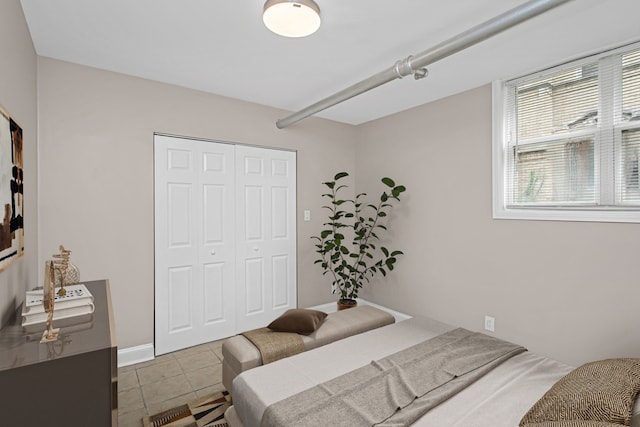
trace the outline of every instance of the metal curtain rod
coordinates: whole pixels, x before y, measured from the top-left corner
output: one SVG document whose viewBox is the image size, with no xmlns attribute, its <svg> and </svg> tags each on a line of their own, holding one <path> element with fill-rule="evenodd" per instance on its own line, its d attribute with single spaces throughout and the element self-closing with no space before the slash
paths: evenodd
<svg viewBox="0 0 640 427">
<path fill-rule="evenodd" d="M 532 0 L 508 11 L 451 38 L 415 56 L 410 56 L 398 61 L 391 67 L 357 83 L 282 119 L 276 121 L 277 128 L 282 129 L 316 113 L 389 82 L 411 74 L 417 79 L 425 77 L 427 72 L 424 67 L 487 39 L 501 32 L 571 0 Z"/>
</svg>

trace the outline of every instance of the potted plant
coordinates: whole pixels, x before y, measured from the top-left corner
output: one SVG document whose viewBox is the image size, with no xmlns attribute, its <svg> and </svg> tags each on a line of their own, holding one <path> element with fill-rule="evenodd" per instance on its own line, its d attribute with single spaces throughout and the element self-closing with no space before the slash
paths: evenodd
<svg viewBox="0 0 640 427">
<path fill-rule="evenodd" d="M 329 211 L 328 222 L 323 223 L 324 227 L 319 236 L 311 236 L 317 241 L 316 252 L 321 256 L 314 263 L 319 264 L 323 270 L 323 275 L 330 274 L 332 278 L 332 293 L 339 292 L 338 310 L 355 306 L 358 293 L 363 284 L 379 273 L 386 277 L 387 272 L 393 270 L 398 256 L 404 254 L 398 250 L 391 251 L 385 247 L 376 245 L 381 235 L 388 228 L 380 222 L 391 211 L 393 201 L 400 202 L 400 196 L 406 189 L 403 185 L 398 185 L 390 178 L 384 177 L 381 181 L 386 187 L 375 204 L 367 203 L 363 200 L 367 195 L 363 193 L 357 194 L 354 199 L 340 199 L 339 194 L 346 186 L 339 181 L 349 175 L 345 172 L 340 172 L 330 181 L 322 183 L 330 190 L 321 196 L 329 199 L 329 204 L 322 207 Z"/>
</svg>

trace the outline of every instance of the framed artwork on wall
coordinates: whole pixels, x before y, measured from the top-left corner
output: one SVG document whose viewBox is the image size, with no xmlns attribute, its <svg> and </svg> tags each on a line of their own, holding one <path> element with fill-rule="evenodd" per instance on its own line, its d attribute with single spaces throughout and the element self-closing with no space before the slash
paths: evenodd
<svg viewBox="0 0 640 427">
<path fill-rule="evenodd" d="M 23 195 L 23 146 L 22 129 L 10 116 L 7 112 L 0 107 L 0 271 L 4 270 L 7 266 L 24 254 L 24 236 L 23 213 L 24 204 Z"/>
</svg>

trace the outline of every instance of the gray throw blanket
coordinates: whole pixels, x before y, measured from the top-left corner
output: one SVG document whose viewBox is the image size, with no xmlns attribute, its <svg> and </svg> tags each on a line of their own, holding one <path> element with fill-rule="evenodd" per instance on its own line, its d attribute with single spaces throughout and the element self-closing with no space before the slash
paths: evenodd
<svg viewBox="0 0 640 427">
<path fill-rule="evenodd" d="M 265 412 L 262 421 L 262 427 L 274 427 L 293 426 L 299 427 L 336 426 L 405 426 L 411 424 L 431 409 L 463 389 L 507 359 L 526 350 L 520 346 L 485 335 L 458 328 L 338 377 L 269 406 Z"/>
</svg>

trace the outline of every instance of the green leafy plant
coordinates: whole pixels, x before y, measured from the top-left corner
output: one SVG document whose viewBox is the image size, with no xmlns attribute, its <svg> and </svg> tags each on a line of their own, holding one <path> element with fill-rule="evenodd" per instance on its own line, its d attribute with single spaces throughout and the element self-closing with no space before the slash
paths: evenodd
<svg viewBox="0 0 640 427">
<path fill-rule="evenodd" d="M 363 284 L 379 273 L 386 277 L 388 272 L 393 270 L 398 256 L 404 253 L 398 250 L 391 251 L 383 246 L 377 246 L 381 234 L 388 229 L 380 220 L 388 215 L 394 201 L 400 202 L 400 195 L 407 189 L 402 185 L 398 185 L 390 178 L 382 178 L 381 182 L 387 187 L 380 196 L 376 204 L 365 202 L 366 193 L 357 194 L 354 199 L 340 199 L 339 192 L 347 187 L 339 181 L 349 175 L 345 172 L 340 172 L 330 181 L 323 183 L 330 191 L 322 195 L 331 202 L 322 208 L 329 210 L 328 222 L 323 223 L 324 228 L 318 236 L 312 236 L 317 242 L 316 251 L 321 257 L 314 262 L 322 267 L 323 275 L 332 274 L 332 293 L 340 292 L 340 300 L 354 300 Z"/>
</svg>

